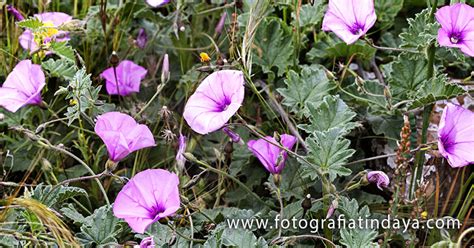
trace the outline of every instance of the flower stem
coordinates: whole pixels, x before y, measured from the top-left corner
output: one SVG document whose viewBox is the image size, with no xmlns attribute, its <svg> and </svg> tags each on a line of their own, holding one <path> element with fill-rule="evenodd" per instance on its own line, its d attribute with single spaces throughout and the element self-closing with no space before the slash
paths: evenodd
<svg viewBox="0 0 474 248">
<path fill-rule="evenodd" d="M 409 196 L 410 200 L 412 198 L 416 187 L 416 183 L 421 179 L 423 167 L 425 160 L 425 150 L 420 150 L 415 157 L 415 167 L 413 172 L 412 170 L 412 180 L 410 185 Z M 431 113 L 434 106 L 434 104 L 430 104 L 424 107 L 423 114 L 422 131 L 420 143 L 422 144 L 426 143 L 427 139 L 427 130 L 429 126 Z M 431 43 L 428 49 L 428 63 L 427 80 L 429 80 L 435 76 L 434 69 L 434 64 L 436 48 L 434 43 Z M 439 1 L 435 0 L 432 5 L 429 17 L 430 22 L 434 22 L 434 17 L 437 7 Z"/>
<path fill-rule="evenodd" d="M 138 118 L 151 104 L 159 95 L 165 86 L 166 84 L 167 83 L 163 83 L 158 86 L 156 91 L 154 95 L 152 97 L 146 104 L 134 117 L 134 119 Z"/>
</svg>

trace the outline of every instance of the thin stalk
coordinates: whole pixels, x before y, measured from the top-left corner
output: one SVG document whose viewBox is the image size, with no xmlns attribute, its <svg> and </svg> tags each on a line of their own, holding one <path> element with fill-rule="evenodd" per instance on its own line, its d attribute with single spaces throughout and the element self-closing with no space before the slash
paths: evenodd
<svg viewBox="0 0 474 248">
<path fill-rule="evenodd" d="M 425 160 L 425 150 L 420 150 L 415 157 L 415 167 L 412 173 L 413 177 L 410 186 L 409 197 L 411 200 L 416 187 L 416 183 L 420 180 L 422 175 L 423 167 Z M 421 139 L 421 144 L 426 143 L 427 139 L 427 135 L 428 131 L 427 130 L 429 126 L 431 113 L 434 106 L 434 103 L 424 107 L 423 114 L 423 119 Z M 428 49 L 428 65 L 427 80 L 430 80 L 434 75 L 434 64 L 436 48 L 434 43 L 431 43 Z M 438 0 L 434 0 L 430 13 L 429 17 L 429 21 L 432 22 L 434 21 L 434 17 L 438 4 Z"/>
</svg>

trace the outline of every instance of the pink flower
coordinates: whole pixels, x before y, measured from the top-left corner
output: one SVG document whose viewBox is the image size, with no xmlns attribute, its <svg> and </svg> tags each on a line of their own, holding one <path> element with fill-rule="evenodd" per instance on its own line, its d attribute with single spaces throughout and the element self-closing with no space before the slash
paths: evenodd
<svg viewBox="0 0 474 248">
<path fill-rule="evenodd" d="M 332 31 L 347 44 L 351 44 L 357 41 L 361 36 L 365 35 L 370 28 L 375 24 L 377 18 L 375 13 L 374 4 L 374 0 L 329 0 L 329 6 L 323 20 L 322 29 L 325 31 Z"/>
<path fill-rule="evenodd" d="M 160 7 L 169 3 L 172 0 L 146 0 L 146 3 L 150 5 L 150 6 L 155 8 Z"/>
<path fill-rule="evenodd" d="M 266 141 L 268 140 L 275 144 L 279 143 L 272 137 L 268 136 L 264 139 L 252 140 L 248 141 L 247 145 L 249 150 L 255 155 L 268 171 L 273 174 L 280 174 L 284 167 L 288 155 L 286 151 L 283 149 Z M 291 150 L 297 140 L 295 136 L 284 134 L 281 137 L 281 145 L 287 149 Z"/>
<path fill-rule="evenodd" d="M 40 66 L 32 63 L 31 60 L 24 60 L 19 62 L 8 76 L 0 89 L 0 105 L 11 112 L 15 112 L 22 107 L 26 105 L 38 105 L 42 103 L 41 92 L 45 84 L 45 76 Z"/>
<path fill-rule="evenodd" d="M 196 91 L 189 99 L 185 107 L 183 115 L 189 126 L 196 132 L 204 135 L 222 128 L 227 122 L 237 111 L 240 107 L 244 98 L 244 80 L 242 71 L 232 70 L 221 70 L 213 73 L 206 78 L 199 86 Z"/>
<path fill-rule="evenodd" d="M 68 21 L 72 20 L 72 17 L 64 13 L 60 12 L 47 12 L 40 14 L 35 14 L 34 16 L 43 22 L 52 22 L 55 27 L 57 27 Z M 26 50 L 34 51 L 38 49 L 39 47 L 34 40 L 34 35 L 30 30 L 26 30 L 19 36 L 19 42 L 22 47 Z M 65 41 L 69 40 L 69 33 L 64 31 L 59 31 L 55 36 L 55 40 L 59 42 Z M 49 41 L 44 41 L 47 42 Z"/>
<path fill-rule="evenodd" d="M 382 190 L 382 187 L 388 187 L 388 186 L 390 182 L 389 178 L 384 172 L 380 171 L 371 171 L 367 173 L 367 178 L 368 182 L 373 183 L 375 183 L 380 190 Z"/>
<path fill-rule="evenodd" d="M 169 60 L 169 58 L 168 54 L 165 54 L 163 59 L 162 68 L 162 72 L 161 79 L 162 83 L 167 83 L 170 78 Z"/>
<path fill-rule="evenodd" d="M 113 213 L 118 218 L 123 218 L 136 233 L 144 233 L 148 226 L 162 218 L 173 215 L 180 207 L 180 198 L 178 186 L 179 180 L 177 175 L 162 169 L 148 169 L 137 174 L 125 185 L 119 193 L 113 205 Z"/>
<path fill-rule="evenodd" d="M 445 108 L 440 121 L 438 131 L 438 149 L 442 156 L 446 158 L 451 166 L 455 168 L 467 166 L 468 165 L 474 163 L 474 154 L 473 150 L 474 146 L 474 113 L 471 111 L 460 106 L 449 103 Z"/>
<path fill-rule="evenodd" d="M 450 6 L 446 6 L 439 9 L 436 13 L 436 19 L 442 25 L 438 32 L 438 41 L 441 46 L 460 48 L 462 52 L 470 56 L 474 56 L 474 8 L 464 3 L 457 3 Z"/>
<path fill-rule="evenodd" d="M 155 248 L 155 244 L 154 240 L 152 236 L 151 236 L 144 238 L 140 243 L 140 244 L 139 248 Z"/>
<path fill-rule="evenodd" d="M 99 75 L 106 80 L 106 89 L 109 95 L 117 95 L 126 96 L 131 94 L 135 92 L 139 92 L 141 82 L 145 77 L 147 73 L 146 69 L 136 64 L 132 61 L 128 60 L 124 60 L 115 68 L 116 76 L 113 67 L 108 68 Z"/>
<path fill-rule="evenodd" d="M 144 148 L 156 146 L 153 135 L 147 126 L 139 124 L 130 116 L 119 112 L 109 112 L 97 117 L 97 121 L 95 127 L 95 131 L 105 144 L 107 148 L 110 160 L 114 162 L 118 162 L 133 152 Z"/>
</svg>

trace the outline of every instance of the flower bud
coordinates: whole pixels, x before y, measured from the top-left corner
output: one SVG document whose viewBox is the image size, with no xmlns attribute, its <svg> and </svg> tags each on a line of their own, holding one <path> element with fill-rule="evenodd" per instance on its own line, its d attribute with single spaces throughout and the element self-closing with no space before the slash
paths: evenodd
<svg viewBox="0 0 474 248">
<path fill-rule="evenodd" d="M 148 40 L 148 37 L 145 29 L 144 28 L 140 28 L 138 32 L 137 37 L 135 43 L 137 46 L 138 47 L 142 49 L 145 48 Z"/>
<path fill-rule="evenodd" d="M 17 9 L 10 5 L 9 6 L 8 4 L 6 8 L 8 12 L 14 16 L 17 21 L 21 21 L 25 19 L 24 18 L 23 16 Z"/>
<path fill-rule="evenodd" d="M 215 29 L 215 33 L 218 35 L 220 35 L 222 32 L 224 28 L 227 15 L 227 12 L 224 12 L 221 16 L 219 21 Z"/>
<path fill-rule="evenodd" d="M 245 144 L 239 135 L 240 134 L 238 134 L 229 128 L 227 127 L 225 127 L 222 129 L 224 133 L 228 135 L 234 143 L 239 143 L 237 144 L 243 145 Z"/>
<path fill-rule="evenodd" d="M 338 201 L 335 199 L 334 199 L 331 204 L 328 210 L 326 217 L 326 219 L 330 218 L 334 213 L 338 206 Z"/>
<path fill-rule="evenodd" d="M 5 115 L 1 113 L 0 114 L 0 121 L 3 121 L 5 119 Z"/>
<path fill-rule="evenodd" d="M 114 67 L 117 67 L 120 62 L 120 59 L 115 51 L 113 51 L 109 59 L 109 63 Z"/>
<path fill-rule="evenodd" d="M 306 211 L 312 208 L 311 195 L 309 194 L 308 193 L 303 201 L 302 200 L 301 207 Z"/>
<path fill-rule="evenodd" d="M 169 81 L 170 77 L 169 63 L 169 59 L 168 54 L 165 54 L 163 59 L 162 68 L 162 72 L 161 79 L 162 83 L 165 83 Z"/>
</svg>

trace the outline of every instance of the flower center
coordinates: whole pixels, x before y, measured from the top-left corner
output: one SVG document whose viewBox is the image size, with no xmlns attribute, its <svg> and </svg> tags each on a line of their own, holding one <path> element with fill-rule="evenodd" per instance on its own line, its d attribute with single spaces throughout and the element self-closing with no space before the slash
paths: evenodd
<svg viewBox="0 0 474 248">
<path fill-rule="evenodd" d="M 364 28 L 364 25 L 358 24 L 360 23 L 355 23 L 354 25 L 349 28 L 351 33 L 355 35 L 358 35 L 362 33 Z"/>
<path fill-rule="evenodd" d="M 462 38 L 460 33 L 453 33 L 450 35 L 450 39 L 451 43 L 455 44 L 459 44 L 457 43 L 461 42 Z"/>
<path fill-rule="evenodd" d="M 159 206 L 154 206 L 150 211 L 150 218 L 154 218 L 153 219 L 158 215 L 161 213 L 165 212 L 164 211 L 163 207 L 158 205 Z"/>
<path fill-rule="evenodd" d="M 228 98 L 224 98 L 226 99 L 220 104 L 219 109 L 221 112 L 226 111 L 231 103 L 231 102 Z"/>
</svg>

